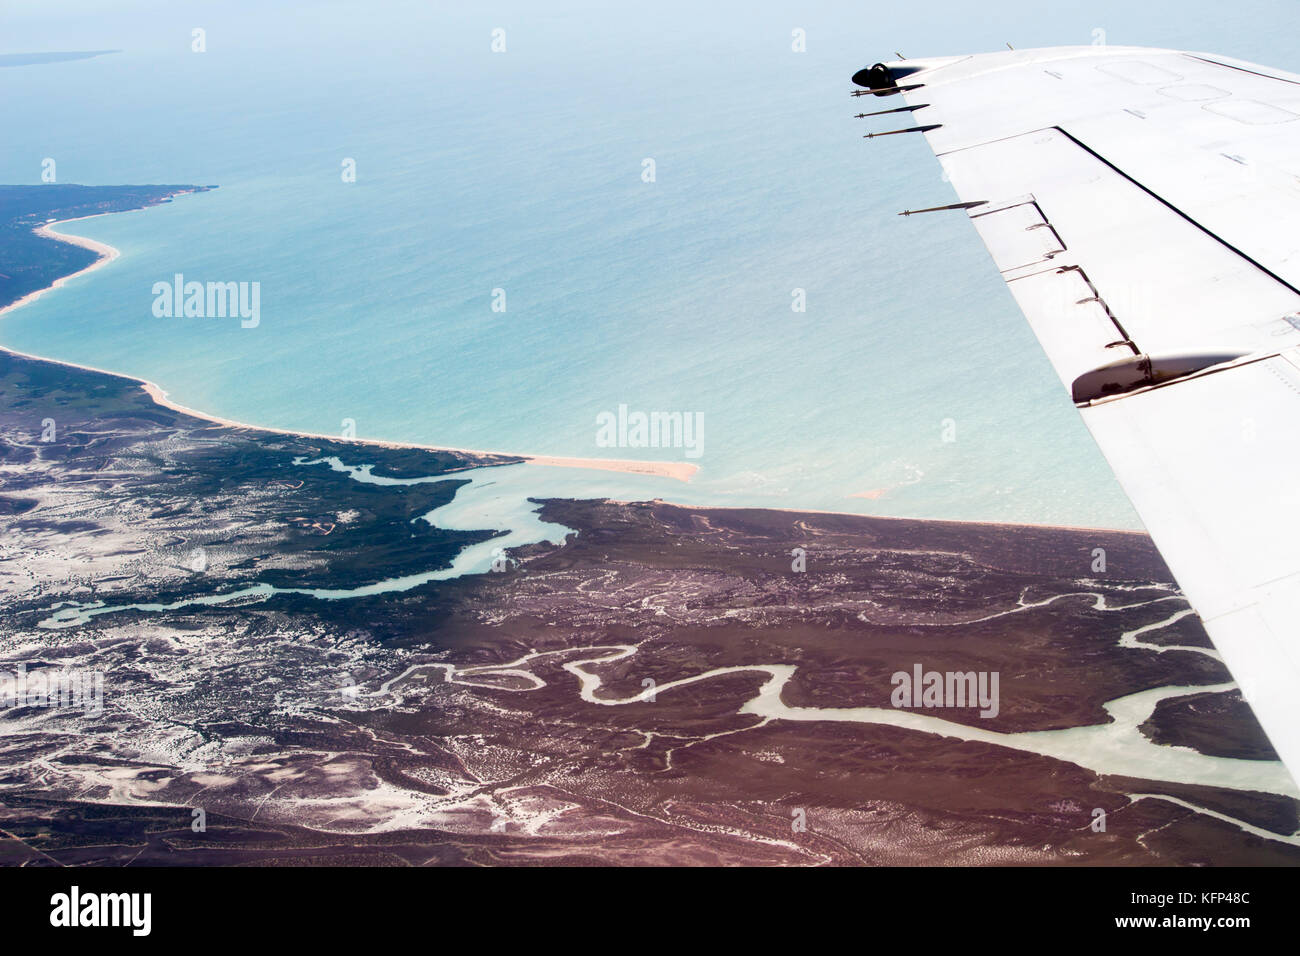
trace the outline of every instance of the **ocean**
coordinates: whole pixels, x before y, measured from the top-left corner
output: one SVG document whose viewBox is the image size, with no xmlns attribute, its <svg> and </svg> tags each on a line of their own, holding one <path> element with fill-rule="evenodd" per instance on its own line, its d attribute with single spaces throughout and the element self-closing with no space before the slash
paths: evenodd
<svg viewBox="0 0 1300 956">
<path fill-rule="evenodd" d="M 1219 5 L 1095 3 L 1085 15 L 1032 4 L 791 4 L 657 5 L 614 13 L 597 4 L 495 4 L 468 10 L 433 3 L 321 4 L 299 13 L 242 2 L 184 8 L 146 2 L 55 17 L 37 6 L 4 11 L 5 52 L 120 49 L 91 59 L 0 69 L 0 182 L 37 183 L 49 158 L 60 182 L 219 184 L 219 190 L 64 228 L 118 247 L 121 258 L 0 319 L 0 345 L 155 380 L 183 405 L 243 422 L 332 434 L 544 455 L 689 461 L 700 467 L 690 482 L 606 472 L 533 468 L 502 483 L 538 496 L 656 497 L 693 504 L 818 509 L 898 516 L 1129 528 L 1142 526 L 1078 418 L 964 214 L 898 218 L 897 211 L 953 201 L 938 164 L 920 137 L 860 138 L 890 120 L 855 120 L 848 76 L 879 59 L 1097 41 L 1209 50 L 1296 70 L 1297 11 L 1243 2 L 1226 22 Z M 259 283 L 260 317 L 253 329 L 234 318 L 156 317 L 153 285 L 186 280 Z M 620 411 L 678 413 L 700 423 L 697 449 L 612 447 L 598 436 L 598 417 Z"/>
</svg>

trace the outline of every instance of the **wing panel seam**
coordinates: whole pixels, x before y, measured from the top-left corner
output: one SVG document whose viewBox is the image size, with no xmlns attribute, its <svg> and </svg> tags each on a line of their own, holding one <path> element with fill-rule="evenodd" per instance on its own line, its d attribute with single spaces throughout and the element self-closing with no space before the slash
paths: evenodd
<svg viewBox="0 0 1300 956">
<path fill-rule="evenodd" d="M 1300 296 L 1300 289 L 1290 283 L 1201 223 L 1184 211 L 1127 173 L 1112 162 L 1060 126 L 1052 127 L 1072 142 L 1126 180 L 1163 205 L 1184 220 L 1295 294 Z"/>
</svg>

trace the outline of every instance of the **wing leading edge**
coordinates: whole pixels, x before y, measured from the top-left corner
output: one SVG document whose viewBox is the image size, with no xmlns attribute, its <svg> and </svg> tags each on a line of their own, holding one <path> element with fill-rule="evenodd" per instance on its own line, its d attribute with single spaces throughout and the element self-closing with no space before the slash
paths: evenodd
<svg viewBox="0 0 1300 956">
<path fill-rule="evenodd" d="M 853 77 L 872 104 L 923 106 L 923 130 L 978 233 L 1066 388 L 1293 778 L 1300 773 L 1300 228 L 1300 76 L 1220 57 L 1142 48 L 1082 47 L 1024 51 L 880 64 Z"/>
</svg>

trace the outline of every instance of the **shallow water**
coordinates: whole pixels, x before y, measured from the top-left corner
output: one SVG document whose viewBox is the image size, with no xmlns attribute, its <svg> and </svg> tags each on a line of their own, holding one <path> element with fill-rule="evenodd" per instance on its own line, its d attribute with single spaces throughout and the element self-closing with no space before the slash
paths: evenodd
<svg viewBox="0 0 1300 956">
<path fill-rule="evenodd" d="M 899 48 L 914 55 L 1093 41 L 1102 27 L 1113 41 L 1210 49 L 1295 69 L 1280 20 L 1297 16 L 1269 9 L 1269 30 L 1225 19 L 1218 4 L 1096 4 L 1086 20 L 1036 5 L 912 4 L 905 10 L 857 5 L 657 5 L 652 13 L 611 13 L 599 5 L 495 6 L 491 16 L 418 4 L 314 8 L 311 18 L 240 2 L 202 11 L 202 25 L 151 2 L 111 13 L 90 6 L 78 20 L 6 12 L 11 49 L 122 48 L 121 54 L 0 71 L 0 121 L 24 147 L 0 155 L 0 180 L 37 183 L 43 157 L 56 158 L 59 182 L 214 182 L 222 188 L 156 209 L 79 222 L 68 230 L 112 243 L 123 257 L 2 320 L 0 344 L 155 380 L 183 405 L 247 422 L 336 434 L 353 421 L 358 436 L 551 455 L 683 459 L 684 449 L 601 448 L 595 418 L 625 403 L 631 410 L 699 413 L 705 426 L 700 470 L 689 485 L 604 473 L 537 474 L 550 493 L 1094 526 L 1139 526 L 964 216 L 896 217 L 897 210 L 952 201 L 936 161 L 919 138 L 860 139 L 890 119 L 855 121 L 847 76 Z M 151 287 L 179 273 L 195 280 L 261 282 L 261 321 L 154 318 Z M 191 52 L 191 28 L 206 28 L 207 51 Z M 506 29 L 506 53 L 491 53 L 491 29 Z M 807 52 L 791 51 L 792 29 L 806 30 Z M 342 162 L 356 160 L 357 182 L 342 182 Z M 493 289 L 505 290 L 506 312 L 493 312 Z M 642 181 L 644 159 L 655 159 L 655 181 Z M 807 311 L 791 310 L 801 288 Z"/>
</svg>

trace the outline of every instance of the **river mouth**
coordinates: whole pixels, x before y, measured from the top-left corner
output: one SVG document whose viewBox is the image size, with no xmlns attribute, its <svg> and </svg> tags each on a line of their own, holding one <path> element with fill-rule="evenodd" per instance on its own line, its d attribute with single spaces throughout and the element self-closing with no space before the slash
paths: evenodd
<svg viewBox="0 0 1300 956">
<path fill-rule="evenodd" d="M 931 861 L 936 858 L 1013 862 L 1287 861 L 1296 849 L 1296 793 L 1146 536 L 1097 530 L 879 518 L 838 513 L 672 505 L 662 501 L 663 478 L 638 476 L 646 501 L 572 497 L 574 490 L 598 491 L 602 475 L 448 451 L 392 447 L 230 427 L 154 403 L 131 379 L 1 354 L 0 423 L 9 452 L 1 520 L 19 545 L 0 565 L 11 611 L 0 631 L 0 662 L 103 679 L 102 711 L 24 705 L 4 712 L 15 786 L 71 808 L 90 804 L 147 808 L 160 819 L 198 799 L 224 809 L 252 841 L 232 861 L 274 857 L 250 827 L 297 827 L 295 840 L 414 831 L 471 855 L 484 838 L 521 854 L 571 852 L 620 859 L 609 833 L 626 832 L 670 859 L 793 862 Z M 998 715 L 890 707 L 890 674 L 917 666 L 1001 675 Z M 790 839 L 789 802 L 836 835 L 832 843 Z M 1108 815 L 1114 839 L 1089 842 L 1094 810 Z M 56 420 L 58 441 L 41 441 L 31 421 Z M 1093 570 L 1095 549 L 1105 549 L 1111 573 Z"/>
</svg>

